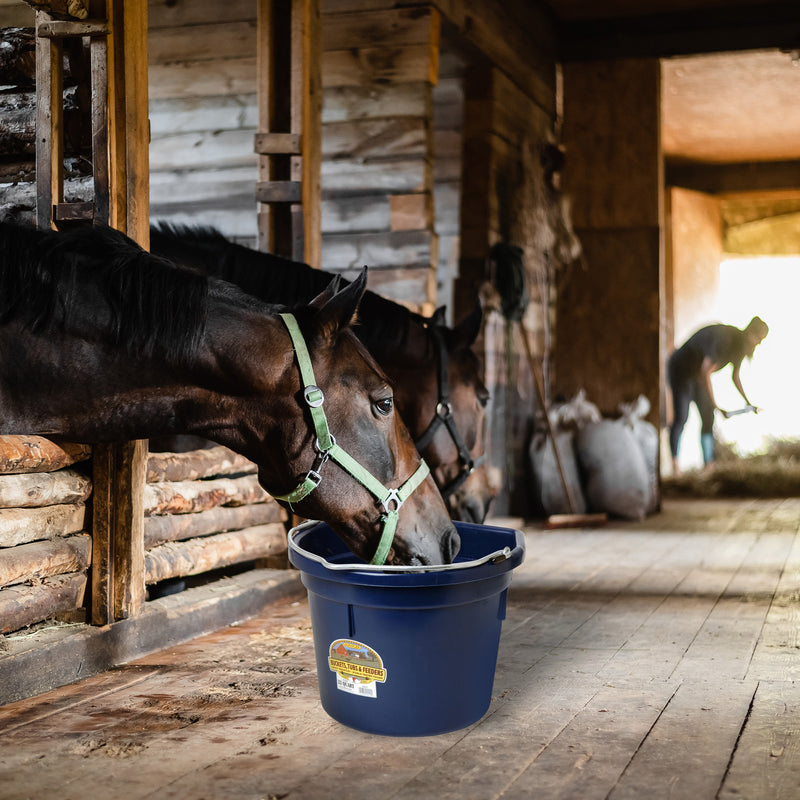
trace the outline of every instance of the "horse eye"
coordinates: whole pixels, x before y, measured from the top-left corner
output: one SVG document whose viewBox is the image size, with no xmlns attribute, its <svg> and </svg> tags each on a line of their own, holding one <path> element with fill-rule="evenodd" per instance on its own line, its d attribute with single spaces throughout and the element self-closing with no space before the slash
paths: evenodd
<svg viewBox="0 0 800 800">
<path fill-rule="evenodd" d="M 374 402 L 374 406 L 380 415 L 387 416 L 392 412 L 393 408 L 393 400 L 392 396 L 387 398 L 383 398 Z"/>
</svg>

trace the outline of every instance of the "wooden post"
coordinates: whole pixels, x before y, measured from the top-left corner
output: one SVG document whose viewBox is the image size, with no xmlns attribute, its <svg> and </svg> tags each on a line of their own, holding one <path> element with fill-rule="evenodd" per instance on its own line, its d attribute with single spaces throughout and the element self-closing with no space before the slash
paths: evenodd
<svg viewBox="0 0 800 800">
<path fill-rule="evenodd" d="M 258 0 L 258 62 L 259 132 L 256 137 L 255 149 L 259 154 L 259 182 L 257 186 L 259 247 L 264 250 L 319 266 L 320 261 L 321 70 L 320 0 Z"/>
<path fill-rule="evenodd" d="M 37 225 L 41 228 L 52 227 L 54 205 L 63 199 L 63 48 L 61 39 L 36 35 L 36 69 L 37 105 L 36 134 Z M 37 35 L 42 26 L 50 22 L 50 15 L 39 10 L 36 14 Z"/>
<path fill-rule="evenodd" d="M 149 247 L 149 198 L 147 46 L 147 3 L 124 3 L 120 0 L 109 0 L 107 6 L 109 29 L 107 71 L 108 101 L 108 221 L 112 226 L 126 233 L 144 247 Z M 101 624 L 136 615 L 142 610 L 145 601 L 143 496 L 147 456 L 147 441 L 139 441 L 95 447 L 94 476 L 94 544 L 92 621 Z M 98 123 L 93 132 L 93 141 L 102 140 L 102 125 Z M 103 177 L 95 173 L 96 186 Z M 97 110 L 97 120 L 103 113 Z"/>
</svg>

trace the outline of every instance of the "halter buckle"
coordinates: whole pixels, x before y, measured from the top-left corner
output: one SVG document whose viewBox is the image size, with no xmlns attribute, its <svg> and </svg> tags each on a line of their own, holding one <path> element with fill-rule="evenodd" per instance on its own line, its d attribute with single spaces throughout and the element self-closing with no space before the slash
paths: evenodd
<svg viewBox="0 0 800 800">
<path fill-rule="evenodd" d="M 386 513 L 397 512 L 403 504 L 403 500 L 399 495 L 397 489 L 390 489 L 388 494 L 385 499 L 381 500 L 382 507 Z M 390 508 L 390 503 L 396 503 L 395 508 Z"/>
<path fill-rule="evenodd" d="M 306 475 L 305 480 L 310 480 L 314 484 L 314 488 L 318 487 L 322 480 L 322 476 L 317 471 L 311 468 Z"/>
<path fill-rule="evenodd" d="M 313 446 L 313 448 L 318 455 L 324 457 L 322 463 L 327 460 L 330 456 L 330 448 L 336 445 L 336 438 L 332 434 L 328 434 L 331 442 L 331 446 L 327 449 L 322 448 L 320 442 L 319 437 L 316 437 Z"/>
<path fill-rule="evenodd" d="M 445 419 L 452 416 L 452 407 L 449 401 L 440 401 L 437 405 L 436 409 L 436 413 L 440 418 Z"/>
<path fill-rule="evenodd" d="M 304 387 L 304 398 L 306 403 L 309 407 L 314 408 L 322 406 L 324 402 L 324 395 L 322 391 L 318 386 L 312 384 Z"/>
</svg>

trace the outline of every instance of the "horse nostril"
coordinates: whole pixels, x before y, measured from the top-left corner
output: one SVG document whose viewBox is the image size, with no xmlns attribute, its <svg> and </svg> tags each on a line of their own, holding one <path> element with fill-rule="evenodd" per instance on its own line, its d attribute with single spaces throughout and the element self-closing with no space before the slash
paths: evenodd
<svg viewBox="0 0 800 800">
<path fill-rule="evenodd" d="M 454 530 L 448 538 L 447 541 L 447 548 L 448 552 L 445 554 L 449 563 L 453 562 L 460 549 L 461 543 L 459 534 Z"/>
</svg>

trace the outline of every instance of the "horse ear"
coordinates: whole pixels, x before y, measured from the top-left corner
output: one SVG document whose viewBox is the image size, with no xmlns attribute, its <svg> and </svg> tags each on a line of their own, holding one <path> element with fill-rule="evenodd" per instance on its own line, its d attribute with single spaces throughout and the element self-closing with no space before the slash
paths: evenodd
<svg viewBox="0 0 800 800">
<path fill-rule="evenodd" d="M 470 347 L 474 342 L 480 332 L 482 321 L 482 308 L 479 300 L 468 316 L 463 319 L 453 330 L 455 335 L 454 339 L 459 342 L 465 347 Z"/>
<path fill-rule="evenodd" d="M 430 321 L 432 326 L 441 326 L 446 324 L 446 306 L 443 305 L 437 308 L 434 312 L 430 319 Z"/>
<path fill-rule="evenodd" d="M 313 298 L 309 304 L 313 308 L 320 309 L 341 289 L 342 278 L 340 274 L 335 274 L 324 290 L 314 298 Z"/>
<path fill-rule="evenodd" d="M 367 269 L 365 266 L 358 277 L 343 288 L 324 300 L 320 306 L 316 306 L 317 312 L 314 320 L 317 336 L 331 340 L 342 330 L 354 323 L 360 301 L 366 288 Z M 321 299 L 328 292 L 329 286 L 314 302 Z"/>
</svg>

